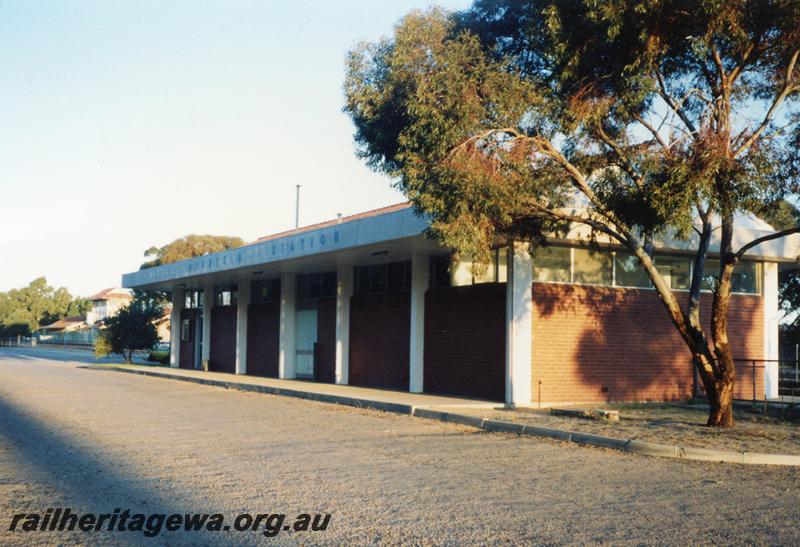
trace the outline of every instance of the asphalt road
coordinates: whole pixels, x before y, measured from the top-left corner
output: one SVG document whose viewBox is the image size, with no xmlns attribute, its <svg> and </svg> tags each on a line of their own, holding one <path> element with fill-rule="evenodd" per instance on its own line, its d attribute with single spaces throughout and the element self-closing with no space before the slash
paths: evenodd
<svg viewBox="0 0 800 547">
<path fill-rule="evenodd" d="M 467 544 L 481 543 L 787 544 L 800 542 L 800 470 L 662 460 L 509 435 L 492 434 L 421 419 L 108 371 L 89 370 L 61 355 L 0 350 L 0 544 L 278 544 L 371 543 Z M 134 531 L 8 532 L 14 513 L 44 512 L 53 507 L 69 507 L 74 512 L 112 513 L 116 509 L 146 514 L 222 513 L 229 524 L 240 513 L 286 513 L 289 520 L 302 513 L 331 513 L 327 531 L 282 532 L 270 540 L 259 531 L 162 532 L 152 540 Z"/>
</svg>

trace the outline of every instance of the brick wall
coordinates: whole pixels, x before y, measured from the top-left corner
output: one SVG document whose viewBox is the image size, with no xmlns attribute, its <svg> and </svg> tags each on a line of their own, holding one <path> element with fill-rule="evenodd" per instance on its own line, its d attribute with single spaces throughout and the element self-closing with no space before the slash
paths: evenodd
<svg viewBox="0 0 800 547">
<path fill-rule="evenodd" d="M 410 293 L 389 293 L 381 294 L 354 295 L 351 300 L 350 313 L 349 383 L 353 385 L 405 390 L 409 387 Z"/>
<path fill-rule="evenodd" d="M 480 285 L 428 290 L 425 297 L 424 392 L 479 398 L 500 401 L 504 400 L 505 390 L 505 342 L 506 284 L 484 284 Z"/>
<path fill-rule="evenodd" d="M 280 308 L 279 302 L 250 305 L 248 309 L 247 371 L 247 375 L 251 375 L 277 378 L 279 369 Z"/>
<path fill-rule="evenodd" d="M 336 334 L 336 297 L 331 298 L 322 298 L 317 303 L 318 316 L 317 321 L 317 349 L 315 357 L 315 380 L 319 382 L 335 383 L 335 356 Z"/>
<path fill-rule="evenodd" d="M 535 283 L 533 287 L 533 335 L 532 402 L 577 402 L 637 400 L 676 400 L 690 397 L 693 389 L 693 372 L 690 353 L 670 321 L 655 291 L 644 290 Z M 763 354 L 763 297 L 735 294 L 730 313 L 730 337 L 736 358 L 760 358 Z M 740 398 L 752 398 L 752 376 L 743 364 L 737 367 L 738 378 L 736 396 Z M 704 293 L 701 303 L 704 323 L 709 324 L 711 296 Z M 759 370 L 757 390 L 763 394 L 763 373 Z M 683 305 L 688 301 L 688 293 L 677 293 Z"/>
<path fill-rule="evenodd" d="M 211 311 L 211 340 L 209 360 L 209 371 L 235 373 L 236 338 L 237 306 L 215 306 Z"/>
</svg>

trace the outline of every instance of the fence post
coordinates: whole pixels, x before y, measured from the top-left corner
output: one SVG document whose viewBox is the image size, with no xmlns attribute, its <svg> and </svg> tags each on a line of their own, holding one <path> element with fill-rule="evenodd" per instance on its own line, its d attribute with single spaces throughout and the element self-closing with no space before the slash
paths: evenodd
<svg viewBox="0 0 800 547">
<path fill-rule="evenodd" d="M 755 405 L 757 398 L 756 400 L 757 395 L 756 382 L 756 362 L 754 359 L 752 362 L 752 377 L 753 399 L 753 404 Z"/>
</svg>

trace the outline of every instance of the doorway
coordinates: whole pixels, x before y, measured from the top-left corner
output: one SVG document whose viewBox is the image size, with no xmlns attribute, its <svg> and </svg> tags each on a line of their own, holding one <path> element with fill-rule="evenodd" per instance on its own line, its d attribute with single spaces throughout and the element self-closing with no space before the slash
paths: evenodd
<svg viewBox="0 0 800 547">
<path fill-rule="evenodd" d="M 317 309 L 302 309 L 296 311 L 296 376 L 299 378 L 310 379 L 314 379 L 314 369 L 317 340 Z"/>
</svg>

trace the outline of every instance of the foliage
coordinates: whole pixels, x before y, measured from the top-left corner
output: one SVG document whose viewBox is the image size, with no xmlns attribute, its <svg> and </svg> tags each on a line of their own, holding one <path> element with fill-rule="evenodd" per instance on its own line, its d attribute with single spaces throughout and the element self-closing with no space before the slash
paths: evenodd
<svg viewBox="0 0 800 547">
<path fill-rule="evenodd" d="M 190 258 L 237 248 L 245 244 L 240 237 L 226 236 L 200 235 L 192 234 L 175 240 L 162 247 L 152 247 L 143 253 L 149 260 L 142 264 L 140 269 L 144 269 L 171 263 Z"/>
<path fill-rule="evenodd" d="M 163 314 L 163 309 L 148 298 L 134 298 L 128 305 L 120 309 L 116 315 L 103 320 L 101 326 L 102 330 L 95 346 L 95 352 L 99 355 L 107 355 L 113 353 L 124 356 L 126 362 L 131 363 L 133 351 L 151 349 L 159 340 L 157 329 L 154 323 Z"/>
<path fill-rule="evenodd" d="M 470 9 L 453 15 L 438 9 L 411 13 L 396 26 L 393 37 L 360 45 L 348 56 L 345 109 L 354 121 L 359 154 L 373 168 L 388 173 L 419 210 L 432 218 L 432 234 L 451 247 L 485 262 L 491 245 L 511 238 L 541 243 L 545 237 L 580 225 L 592 241 L 600 239 L 625 247 L 639 259 L 692 355 L 711 404 L 710 425 L 731 425 L 734 370 L 727 325 L 733 267 L 758 240 L 734 249 L 734 220 L 737 215 L 757 212 L 798 191 L 800 172 L 798 117 L 792 113 L 800 91 L 800 3 L 793 1 L 645 0 L 477 0 Z M 697 253 L 688 306 L 683 309 L 651 259 L 652 242 L 668 232 L 691 241 Z M 720 268 L 713 299 L 711 332 L 700 323 L 701 275 L 714 231 L 721 239 Z"/>
<path fill-rule="evenodd" d="M 34 280 L 26 287 L 5 292 L 0 292 L 0 329 L 6 335 L 10 336 L 19 333 L 25 335 L 37 330 L 40 326 L 48 324 L 65 317 L 78 316 L 85 314 L 91 306 L 88 300 L 72 296 L 65 287 L 55 289 L 48 284 L 45 277 L 41 277 Z"/>
<path fill-rule="evenodd" d="M 800 311 L 800 264 L 781 264 L 779 271 L 779 295 L 780 305 L 785 314 L 793 314 Z M 779 230 L 787 229 L 800 223 L 800 210 L 787 201 L 782 200 L 762 212 L 762 217 L 774 227 Z M 800 338 L 800 331 L 795 335 L 791 335 L 788 330 L 782 330 L 782 334 L 796 338 Z M 800 325 L 795 320 L 793 324 L 795 329 L 800 329 Z"/>
</svg>

